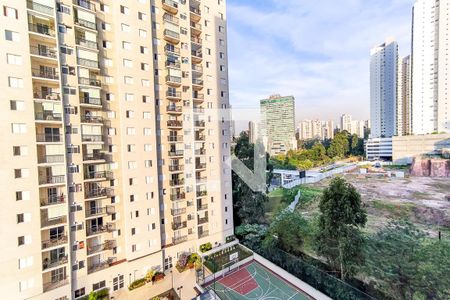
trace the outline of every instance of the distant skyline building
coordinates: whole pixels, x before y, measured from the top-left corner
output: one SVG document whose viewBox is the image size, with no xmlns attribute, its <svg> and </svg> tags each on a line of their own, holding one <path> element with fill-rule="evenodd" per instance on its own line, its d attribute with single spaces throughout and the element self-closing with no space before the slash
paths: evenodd
<svg viewBox="0 0 450 300">
<path fill-rule="evenodd" d="M 398 61 L 398 43 L 393 39 L 387 39 L 384 43 L 372 49 L 370 53 L 371 57 L 370 68 L 370 91 L 371 113 L 371 120 L 372 124 L 371 133 L 371 137 L 375 138 L 384 137 L 391 137 L 397 135 L 397 83 Z"/>
<path fill-rule="evenodd" d="M 412 106 L 411 97 L 411 58 L 409 55 L 399 60 L 397 83 L 397 135 L 402 136 L 411 134 L 411 104 Z"/>
<path fill-rule="evenodd" d="M 347 130 L 345 131 L 351 132 L 352 130 L 352 116 L 348 114 L 343 114 L 340 119 L 340 130 L 342 131 Z"/>
<path fill-rule="evenodd" d="M 334 137 L 334 122 L 330 120 L 326 121 L 314 120 L 307 119 L 300 122 L 298 126 L 298 134 L 299 140 L 303 140 L 318 139 L 322 140 L 326 139 L 330 139 Z"/>
<path fill-rule="evenodd" d="M 450 132 L 450 96 L 448 90 L 448 83 L 450 82 L 449 61 L 449 57 L 450 47 L 448 41 L 450 33 L 449 19 L 450 7 L 450 0 L 417 0 L 413 7 L 412 54 L 412 134 L 429 134 L 437 132 Z"/>
<path fill-rule="evenodd" d="M 260 100 L 261 120 L 261 135 L 265 141 L 267 150 L 272 154 L 284 153 L 292 149 L 296 149 L 297 145 L 295 137 L 295 98 L 292 96 L 283 97 L 279 95 L 274 95 L 266 99 Z"/>
<path fill-rule="evenodd" d="M 249 139 L 250 143 L 251 143 L 255 144 L 258 138 L 258 123 L 254 122 L 255 121 L 250 121 L 248 124 L 248 131 Z"/>
</svg>

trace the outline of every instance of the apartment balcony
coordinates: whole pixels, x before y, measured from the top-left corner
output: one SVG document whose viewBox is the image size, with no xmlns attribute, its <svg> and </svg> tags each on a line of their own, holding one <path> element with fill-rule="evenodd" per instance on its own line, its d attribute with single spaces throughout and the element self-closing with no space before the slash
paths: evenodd
<svg viewBox="0 0 450 300">
<path fill-rule="evenodd" d="M 52 238 L 51 239 L 42 241 L 42 250 L 48 249 L 51 248 L 65 244 L 67 244 L 68 240 L 68 236 L 64 234 L 65 235 L 62 235 Z"/>
<path fill-rule="evenodd" d="M 182 106 L 178 106 L 171 105 L 167 106 L 167 111 L 168 113 L 177 114 L 181 114 L 183 112 L 183 108 Z"/>
<path fill-rule="evenodd" d="M 170 199 L 173 201 L 180 201 L 186 199 L 186 194 L 184 193 L 178 193 L 176 194 L 172 194 L 170 195 Z"/>
<path fill-rule="evenodd" d="M 181 236 L 172 238 L 172 244 L 174 244 L 174 245 L 182 243 L 187 241 L 188 240 L 188 236 L 187 235 L 185 236 Z"/>
<path fill-rule="evenodd" d="M 165 64 L 165 65 L 167 68 L 178 69 L 178 71 L 181 67 L 181 63 L 179 61 L 175 61 L 167 60 Z"/>
<path fill-rule="evenodd" d="M 116 262 L 117 262 L 117 258 L 115 257 L 111 257 L 106 260 L 89 264 L 88 262 L 88 274 L 90 274 L 107 268 L 111 266 Z"/>
<path fill-rule="evenodd" d="M 182 221 L 184 222 L 173 222 L 172 225 L 172 230 L 179 230 L 187 227 L 187 221 Z"/>
<path fill-rule="evenodd" d="M 59 74 L 56 70 L 55 68 L 43 67 L 39 68 L 32 68 L 32 76 L 35 78 L 43 80 L 59 80 Z"/>
<path fill-rule="evenodd" d="M 102 102 L 100 98 L 81 96 L 80 97 L 80 104 L 84 104 L 88 105 L 99 106 L 101 107 L 102 106 Z"/>
<path fill-rule="evenodd" d="M 177 14 L 178 10 L 178 3 L 172 0 L 162 0 L 162 5 L 164 10 L 173 14 Z"/>
<path fill-rule="evenodd" d="M 42 185 L 54 184 L 56 185 L 61 184 L 65 184 L 65 176 L 63 175 L 58 175 L 54 176 L 51 175 L 47 176 L 39 176 L 39 184 Z"/>
<path fill-rule="evenodd" d="M 195 45 L 192 46 L 192 48 L 198 48 L 198 50 L 192 50 L 191 54 L 193 55 L 191 56 L 201 57 L 202 57 L 201 52 L 202 40 L 202 39 L 196 36 L 191 36 L 191 43 Z M 200 56 L 199 55 L 195 55 L 192 53 L 193 51 L 198 52 L 195 54 L 200 54 Z M 199 51 L 200 53 L 198 53 Z"/>
<path fill-rule="evenodd" d="M 76 44 L 82 47 L 90 48 L 91 49 L 98 50 L 98 46 L 97 42 L 89 40 L 87 40 L 83 38 L 76 38 Z"/>
<path fill-rule="evenodd" d="M 68 284 L 69 282 L 69 278 L 65 275 L 58 278 L 52 278 L 52 279 L 48 281 L 43 283 L 43 292 L 47 292 L 58 288 Z"/>
<path fill-rule="evenodd" d="M 204 141 L 206 140 L 206 136 L 204 134 L 196 133 L 195 136 L 195 141 Z"/>
<path fill-rule="evenodd" d="M 198 232 L 198 236 L 199 238 L 203 238 L 209 236 L 209 232 L 208 230 L 204 230 L 200 232 Z"/>
<path fill-rule="evenodd" d="M 107 214 L 110 215 L 114 213 L 115 213 L 115 207 L 111 205 L 109 205 L 105 207 L 98 207 L 90 208 L 86 208 L 85 214 L 86 218 L 90 217 L 94 217 L 103 215 Z"/>
<path fill-rule="evenodd" d="M 45 227 L 49 227 L 58 225 L 62 225 L 67 223 L 67 216 L 62 216 L 54 218 L 50 218 L 50 219 L 43 213 L 41 213 L 41 228 Z"/>
<path fill-rule="evenodd" d="M 190 12 L 191 20 L 196 22 L 200 21 L 201 17 L 201 10 L 197 7 L 190 6 Z"/>
<path fill-rule="evenodd" d="M 38 156 L 38 163 L 41 164 L 59 164 L 64 163 L 64 155 L 62 154 L 60 155 L 42 155 Z"/>
<path fill-rule="evenodd" d="M 81 19 L 77 17 L 75 19 L 75 24 L 82 27 L 93 30 L 97 30 L 96 23 L 82 19 Z"/>
<path fill-rule="evenodd" d="M 163 20 L 167 22 L 169 22 L 176 25 L 179 25 L 179 18 L 174 16 L 174 15 L 166 13 L 163 16 Z"/>
<path fill-rule="evenodd" d="M 111 223 L 110 223 L 106 225 L 94 225 L 86 228 L 86 234 L 87 236 L 91 236 L 108 232 L 111 232 L 115 230 L 115 225 Z"/>
<path fill-rule="evenodd" d="M 27 8 L 34 11 L 48 15 L 50 15 L 52 18 L 54 15 L 54 11 L 53 7 L 48 6 L 38 3 L 35 2 L 31 0 L 27 0 Z"/>
<path fill-rule="evenodd" d="M 201 50 L 196 50 L 198 51 L 192 50 L 191 49 L 191 54 L 192 62 L 197 64 L 201 63 L 203 59 L 203 55 Z"/>
<path fill-rule="evenodd" d="M 166 83 L 169 85 L 176 86 L 178 86 L 176 87 L 181 86 L 181 77 L 168 75 L 166 77 Z"/>
<path fill-rule="evenodd" d="M 167 122 L 167 126 L 170 128 L 181 128 L 183 127 L 183 123 L 182 121 L 174 120 L 168 120 Z"/>
<path fill-rule="evenodd" d="M 199 74 L 203 74 L 203 67 L 200 65 L 194 64 L 193 63 L 192 68 L 193 73 Z"/>
<path fill-rule="evenodd" d="M 41 112 L 35 113 L 35 120 L 38 121 L 58 121 L 58 122 L 62 121 L 62 113 L 56 113 L 52 111 L 47 111 L 45 112 Z"/>
<path fill-rule="evenodd" d="M 171 215 L 173 216 L 177 216 L 182 215 L 186 213 L 186 208 L 181 208 L 179 209 L 172 209 L 171 211 Z"/>
<path fill-rule="evenodd" d="M 30 53 L 31 55 L 35 55 L 44 58 L 57 59 L 57 50 L 54 48 L 48 47 L 45 45 L 39 45 L 37 46 L 30 46 Z"/>
<path fill-rule="evenodd" d="M 36 134 L 36 139 L 38 143 L 62 143 L 63 141 L 63 136 L 60 134 Z"/>
<path fill-rule="evenodd" d="M 97 188 L 85 190 L 85 198 L 88 199 L 106 197 L 110 197 L 114 196 L 114 189 L 112 188 L 104 188 L 100 187 L 98 188 Z"/>
<path fill-rule="evenodd" d="M 198 121 L 194 121 L 194 126 L 197 127 L 204 128 L 205 126 L 205 121 L 201 120 L 196 120 Z"/>
<path fill-rule="evenodd" d="M 96 11 L 95 5 L 89 1 L 87 0 L 73 0 L 73 4 L 74 4 L 80 7 L 90 10 L 94 12 Z"/>
<path fill-rule="evenodd" d="M 208 208 L 208 204 L 198 204 L 197 209 L 197 211 L 201 211 L 209 209 Z"/>
<path fill-rule="evenodd" d="M 196 149 L 195 151 L 195 155 L 199 156 L 206 155 L 206 149 L 204 148 L 199 148 L 201 149 Z"/>
<path fill-rule="evenodd" d="M 62 194 L 58 195 L 49 195 L 40 198 L 40 206 L 43 207 L 51 206 L 56 205 L 62 204 L 66 203 L 66 195 Z"/>
<path fill-rule="evenodd" d="M 101 244 L 93 246 L 87 246 L 87 255 L 91 255 L 102 252 L 103 251 L 111 250 L 117 246 L 117 244 L 116 240 L 107 240 L 107 241 Z"/>
<path fill-rule="evenodd" d="M 184 179 L 173 179 L 175 180 L 171 180 L 170 179 L 169 184 L 171 187 L 175 187 L 184 185 L 185 181 Z"/>
<path fill-rule="evenodd" d="M 86 180 L 95 180 L 93 179 L 102 180 L 110 180 L 114 179 L 114 173 L 110 171 L 98 171 L 96 172 L 86 172 L 84 178 Z"/>
<path fill-rule="evenodd" d="M 68 257 L 66 254 L 55 259 L 51 259 L 47 258 L 43 259 L 43 261 L 42 265 L 43 271 L 50 269 L 52 269 L 67 263 L 68 261 Z"/>
<path fill-rule="evenodd" d="M 192 82 L 193 88 L 195 88 L 202 89 L 204 84 L 204 83 L 203 79 L 197 78 L 192 78 Z"/>
<path fill-rule="evenodd" d="M 173 92 L 168 90 L 167 92 L 166 90 L 166 97 L 171 100 L 181 100 L 181 92 Z"/>
<path fill-rule="evenodd" d="M 99 116 L 86 115 L 82 115 L 81 118 L 81 123 L 98 124 L 103 124 L 104 122 L 104 121 L 103 117 Z"/>
<path fill-rule="evenodd" d="M 77 58 L 77 61 L 78 65 L 79 65 L 90 68 L 99 69 L 99 65 L 98 61 L 89 59 L 81 58 Z"/>
<path fill-rule="evenodd" d="M 172 135 L 167 137 L 168 138 L 168 142 L 183 142 L 183 136 L 181 135 L 176 136 Z"/>
<path fill-rule="evenodd" d="M 204 95 L 203 93 L 193 92 L 192 97 L 194 101 L 199 102 L 203 102 L 204 100 Z"/>
<path fill-rule="evenodd" d="M 207 216 L 203 218 L 198 218 L 198 225 L 204 224 L 209 222 L 209 218 Z"/>
<path fill-rule="evenodd" d="M 169 29 L 165 29 L 164 32 L 164 39 L 169 42 L 176 44 L 178 44 L 180 41 L 180 34 L 177 32 L 173 31 Z"/>
<path fill-rule="evenodd" d="M 184 171 L 184 165 L 169 165 L 169 172 L 180 172 Z"/>
<path fill-rule="evenodd" d="M 175 151 L 169 151 L 168 154 L 170 157 L 180 157 L 184 156 L 184 151 L 182 150 L 173 150 Z"/>
<path fill-rule="evenodd" d="M 101 87 L 101 81 L 94 78 L 90 78 L 80 77 L 78 79 L 80 85 L 83 85 L 97 87 Z"/>
<path fill-rule="evenodd" d="M 52 92 L 44 93 L 36 91 L 37 92 L 33 92 L 33 97 L 34 99 L 43 100 L 48 100 L 59 101 L 61 100 L 60 93 Z"/>
<path fill-rule="evenodd" d="M 207 191 L 205 190 L 201 191 L 197 191 L 196 194 L 197 197 L 202 197 L 207 196 Z"/>
<path fill-rule="evenodd" d="M 199 114 L 203 114 L 205 113 L 205 109 L 201 107 L 194 107 L 193 110 L 193 112 Z"/>
<path fill-rule="evenodd" d="M 196 36 L 199 36 L 201 34 L 202 30 L 202 28 L 201 24 L 194 22 L 190 22 L 191 33 Z"/>
<path fill-rule="evenodd" d="M 53 27 L 51 27 L 47 24 L 37 23 L 29 23 L 28 26 L 28 28 L 30 32 L 46 36 L 54 38 L 56 35 L 56 33 Z"/>
<path fill-rule="evenodd" d="M 208 180 L 206 176 L 202 177 L 196 177 L 196 184 L 205 184 L 207 181 Z"/>
<path fill-rule="evenodd" d="M 107 160 L 107 154 L 102 152 L 95 152 L 91 153 L 87 153 L 83 155 L 83 160 L 87 162 L 92 161 L 100 161 Z"/>
<path fill-rule="evenodd" d="M 104 142 L 104 138 L 103 135 L 88 135 L 82 134 L 82 142 L 98 143 L 102 143 Z"/>
</svg>

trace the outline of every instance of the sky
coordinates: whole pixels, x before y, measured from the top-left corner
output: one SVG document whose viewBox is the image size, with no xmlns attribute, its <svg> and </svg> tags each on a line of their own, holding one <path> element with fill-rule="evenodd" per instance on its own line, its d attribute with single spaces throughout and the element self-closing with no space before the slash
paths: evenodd
<svg viewBox="0 0 450 300">
<path fill-rule="evenodd" d="M 259 112 L 259 100 L 264 99 L 273 94 L 291 95 L 296 98 L 296 121 L 307 118 L 330 119 L 337 121 L 342 113 L 352 114 L 355 119 L 369 119 L 370 88 L 369 76 L 370 64 L 370 49 L 375 46 L 381 44 L 389 37 L 395 37 L 399 44 L 399 51 L 401 56 L 410 54 L 411 12 L 414 0 L 227 0 L 230 95 L 230 101 L 233 108 L 233 118 L 238 120 L 256 119 Z"/>
</svg>

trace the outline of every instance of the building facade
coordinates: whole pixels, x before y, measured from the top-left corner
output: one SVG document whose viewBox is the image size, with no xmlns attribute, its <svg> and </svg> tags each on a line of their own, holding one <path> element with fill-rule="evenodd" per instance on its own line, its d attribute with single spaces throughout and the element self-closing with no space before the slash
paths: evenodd
<svg viewBox="0 0 450 300">
<path fill-rule="evenodd" d="M 348 114 L 343 114 L 340 119 L 340 130 L 342 131 L 346 131 L 350 133 L 352 132 L 352 116 Z"/>
<path fill-rule="evenodd" d="M 283 97 L 279 95 L 275 95 L 260 101 L 261 119 L 261 136 L 267 141 L 267 145 L 266 149 L 272 154 L 284 153 L 289 150 L 297 148 L 295 134 L 295 100 L 293 96 Z"/>
<path fill-rule="evenodd" d="M 412 134 L 426 134 L 446 132 L 450 132 L 450 96 L 448 92 L 448 83 L 450 79 L 449 63 L 450 47 L 448 40 L 450 33 L 449 18 L 450 20 L 450 0 L 417 0 L 413 7 L 412 53 Z"/>
<path fill-rule="evenodd" d="M 258 138 L 258 129 L 259 131 L 258 123 L 253 121 L 250 121 L 248 125 L 249 139 L 250 143 L 256 144 L 255 143 L 257 142 Z"/>
<path fill-rule="evenodd" d="M 334 136 L 334 122 L 330 120 L 331 121 L 309 120 L 304 120 L 299 123 L 298 128 L 298 136 L 300 140 L 321 139 L 319 140 L 332 139 Z"/>
<path fill-rule="evenodd" d="M 397 135 L 402 136 L 411 134 L 411 113 L 412 109 L 411 92 L 411 60 L 409 55 L 399 60 L 398 75 L 397 98 Z"/>
<path fill-rule="evenodd" d="M 5 151 L 1 157 L 2 189 L 9 209 L 1 212 L 2 228 L 15 228 L 1 231 L 4 246 L 2 252 L 3 264 L 0 287 L 6 299 L 72 299 L 86 295 L 93 290 L 108 288 L 115 298 L 126 297 L 129 282 L 144 276 L 149 269 L 164 271 L 175 265 L 178 255 L 184 252 L 196 252 L 201 244 L 208 242 L 217 245 L 233 234 L 231 183 L 231 169 L 224 163 L 230 159 L 230 124 L 221 111 L 229 109 L 227 63 L 225 1 L 187 1 L 159 0 L 154 5 L 148 0 L 122 2 L 110 0 L 100 2 L 83 0 L 34 0 L 26 1 L 4 0 L 0 29 L 2 33 L 1 49 L 2 62 L 1 125 L 4 136 L 0 144 Z"/>
<path fill-rule="evenodd" d="M 370 77 L 371 120 L 372 124 L 371 133 L 371 137 L 375 138 L 384 137 L 389 137 L 397 135 L 397 90 L 398 56 L 398 46 L 396 41 L 389 39 L 384 43 L 372 49 L 371 48 Z"/>
</svg>

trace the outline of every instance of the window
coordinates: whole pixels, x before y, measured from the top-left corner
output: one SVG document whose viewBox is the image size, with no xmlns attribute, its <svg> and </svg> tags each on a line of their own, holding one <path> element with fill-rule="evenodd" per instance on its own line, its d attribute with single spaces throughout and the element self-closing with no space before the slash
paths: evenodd
<svg viewBox="0 0 450 300">
<path fill-rule="evenodd" d="M 142 79 L 141 83 L 143 87 L 150 87 L 150 81 L 145 79 Z"/>
<path fill-rule="evenodd" d="M 128 93 L 126 93 L 125 96 L 125 101 L 128 101 L 129 102 L 134 100 L 134 94 Z"/>
<path fill-rule="evenodd" d="M 34 257 L 30 256 L 25 258 L 20 258 L 19 261 L 19 269 L 28 268 L 26 267 L 31 267 L 33 264 L 33 258 Z"/>
<path fill-rule="evenodd" d="M 61 53 L 68 55 L 72 55 L 73 53 L 73 49 L 65 46 L 61 46 L 60 49 Z"/>
<path fill-rule="evenodd" d="M 152 161 L 150 160 L 145 160 L 145 168 L 149 168 L 152 167 Z"/>
<path fill-rule="evenodd" d="M 138 19 L 141 20 L 146 21 L 148 18 L 147 14 L 140 12 L 138 12 Z"/>
<path fill-rule="evenodd" d="M 139 36 L 143 38 L 146 38 L 147 36 L 147 31 L 145 30 L 139 29 Z"/>
<path fill-rule="evenodd" d="M 135 150 L 136 146 L 133 144 L 128 144 L 127 147 L 127 151 L 130 152 L 135 152 Z"/>
<path fill-rule="evenodd" d="M 19 289 L 21 292 L 34 287 L 34 279 L 27 279 L 29 280 L 20 281 L 19 284 Z"/>
<path fill-rule="evenodd" d="M 104 288 L 106 285 L 106 281 L 104 280 L 102 281 L 101 281 L 97 283 L 93 284 L 93 289 L 94 291 Z"/>
<path fill-rule="evenodd" d="M 82 289 L 75 290 L 74 293 L 75 298 L 77 298 L 81 297 L 85 295 L 85 288 L 80 288 Z"/>
<path fill-rule="evenodd" d="M 101 24 L 102 29 L 105 31 L 111 31 L 111 24 L 103 22 Z"/>
<path fill-rule="evenodd" d="M 144 132 L 143 130 L 144 134 L 144 136 L 150 136 L 151 134 L 151 128 L 144 128 Z"/>
<path fill-rule="evenodd" d="M 219 33 L 220 32 L 224 32 L 224 27 L 219 25 L 218 28 Z"/>
<path fill-rule="evenodd" d="M 147 152 L 151 152 L 152 150 L 152 145 L 150 144 L 145 144 L 144 147 L 144 151 Z"/>
<path fill-rule="evenodd" d="M 23 62 L 22 57 L 23 56 L 11 54 L 7 54 L 7 63 L 13 65 L 22 65 Z"/>
<path fill-rule="evenodd" d="M 114 277 L 113 280 L 113 290 L 116 291 L 123 288 L 124 286 L 124 276 L 122 275 L 117 276 L 119 277 Z"/>
<path fill-rule="evenodd" d="M 67 6 L 60 3 L 57 3 L 57 11 L 61 13 L 64 13 L 70 15 L 70 7 Z"/>
<path fill-rule="evenodd" d="M 150 101 L 150 96 L 142 96 L 142 102 L 145 103 L 149 103 Z"/>
<path fill-rule="evenodd" d="M 12 77 L 8 77 L 9 87 L 14 88 L 23 88 L 23 79 L 21 78 Z"/>
<path fill-rule="evenodd" d="M 137 250 L 136 246 L 137 245 L 132 245 L 132 252 L 136 252 L 136 248 Z"/>
<path fill-rule="evenodd" d="M 17 223 L 26 223 L 31 221 L 31 214 L 29 213 L 20 213 L 22 214 L 17 214 Z"/>
<path fill-rule="evenodd" d="M 132 127 L 127 127 L 127 135 L 136 135 L 136 128 Z"/>
<path fill-rule="evenodd" d="M 124 32 L 130 32 L 131 30 L 130 26 L 127 24 L 122 23 L 121 26 L 121 30 Z"/>
<path fill-rule="evenodd" d="M 137 162 L 135 161 L 128 161 L 128 169 L 136 169 L 137 167 Z"/>
<path fill-rule="evenodd" d="M 143 54 L 149 54 L 149 49 L 147 47 L 141 46 L 140 47 L 140 52 Z"/>
<path fill-rule="evenodd" d="M 134 111 L 130 110 L 127 110 L 126 113 L 126 118 L 133 118 L 135 114 L 134 115 Z"/>
<path fill-rule="evenodd" d="M 10 103 L 10 109 L 14 111 L 24 111 L 25 109 L 25 101 L 17 100 L 11 100 Z"/>
<path fill-rule="evenodd" d="M 151 113 L 149 112 L 143 112 L 143 119 L 151 119 Z"/>
<path fill-rule="evenodd" d="M 104 66 L 107 67 L 113 67 L 113 60 L 108 58 L 104 58 L 103 61 Z"/>
<path fill-rule="evenodd" d="M 127 59 L 123 59 L 123 66 L 126 67 L 131 68 L 133 67 L 133 63 L 132 60 Z"/>
<path fill-rule="evenodd" d="M 16 134 L 20 134 L 28 132 L 27 131 L 26 124 L 22 123 L 12 123 L 12 133 Z"/>
<path fill-rule="evenodd" d="M 5 30 L 5 39 L 9 41 L 18 42 L 20 42 L 20 34 L 17 32 L 12 31 L 8 30 Z"/>
<path fill-rule="evenodd" d="M 112 43 L 109 41 L 102 41 L 103 48 L 107 49 L 111 49 L 112 47 Z"/>
<path fill-rule="evenodd" d="M 110 10 L 109 6 L 104 4 L 100 4 L 100 10 L 106 13 L 109 13 L 110 11 Z"/>
<path fill-rule="evenodd" d="M 18 19 L 18 13 L 17 9 L 11 7 L 5 6 L 3 6 L 4 16 L 11 18 Z"/>
<path fill-rule="evenodd" d="M 141 63 L 141 70 L 145 71 L 149 71 L 150 67 L 149 68 L 149 64 L 145 63 Z"/>
<path fill-rule="evenodd" d="M 13 155 L 16 156 L 26 156 L 28 153 L 28 147 L 26 146 L 13 146 Z"/>
<path fill-rule="evenodd" d="M 133 77 L 128 76 L 124 76 L 124 82 L 125 84 L 129 84 L 130 85 L 134 83 Z"/>
<path fill-rule="evenodd" d="M 122 5 L 120 7 L 120 11 L 122 14 L 129 15 L 129 8 Z"/>
</svg>

